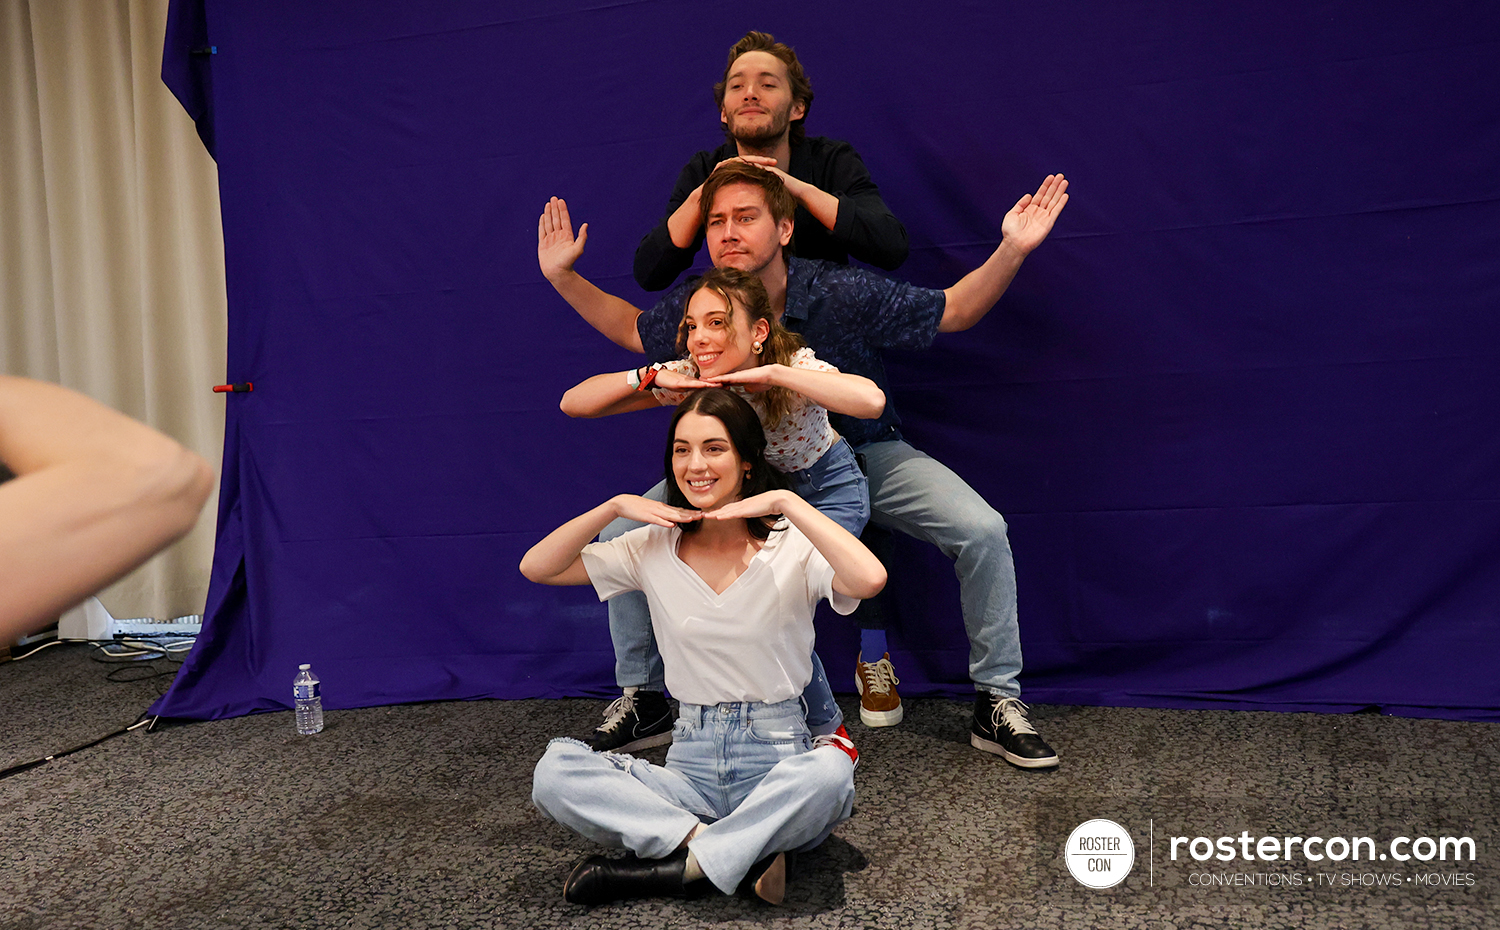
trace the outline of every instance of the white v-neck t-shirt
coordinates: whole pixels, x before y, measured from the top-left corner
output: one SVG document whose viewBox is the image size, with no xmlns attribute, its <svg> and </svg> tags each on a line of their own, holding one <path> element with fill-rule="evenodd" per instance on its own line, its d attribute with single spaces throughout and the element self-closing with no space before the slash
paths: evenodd
<svg viewBox="0 0 1500 930">
<path fill-rule="evenodd" d="M 819 600 L 827 598 L 837 613 L 849 615 L 860 601 L 832 590 L 833 568 L 800 530 L 784 519 L 740 576 L 719 594 L 676 554 L 682 530 L 652 525 L 641 527 L 606 542 L 591 543 L 582 549 L 583 563 L 601 602 L 626 591 L 641 590 L 648 599 L 654 631 L 664 664 L 666 687 L 678 700 L 694 704 L 730 702 L 779 702 L 799 696 L 812 678 L 813 612 Z"/>
</svg>

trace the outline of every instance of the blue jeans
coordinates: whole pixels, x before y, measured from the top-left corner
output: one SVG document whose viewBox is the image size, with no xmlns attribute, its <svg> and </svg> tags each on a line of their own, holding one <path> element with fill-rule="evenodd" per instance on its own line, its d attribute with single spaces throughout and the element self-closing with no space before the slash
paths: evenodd
<svg viewBox="0 0 1500 930">
<path fill-rule="evenodd" d="M 977 688 L 1012 698 L 1020 695 L 1018 676 L 1022 666 L 1014 567 L 1004 518 L 952 470 L 902 440 L 868 443 L 860 448 L 868 470 L 872 509 L 872 522 L 935 545 L 954 562 L 960 588 L 962 614 L 970 644 L 969 673 Z"/>
<path fill-rule="evenodd" d="M 848 443 L 841 439 L 810 468 L 786 475 L 795 492 L 858 538 L 870 516 L 870 498 L 867 481 Z M 634 590 L 608 600 L 609 626 L 616 657 L 616 679 L 621 688 L 632 686 L 664 691 L 664 675 L 645 596 Z M 844 720 L 835 701 L 823 665 L 814 651 L 812 679 L 804 692 L 808 724 L 815 736 L 835 732 Z M 598 536 L 601 541 L 612 539 L 643 524 L 621 519 L 610 522 Z M 653 500 L 665 501 L 665 480 L 643 495 Z"/>
<path fill-rule="evenodd" d="M 820 459 L 807 469 L 785 474 L 792 489 L 801 497 L 858 538 L 872 515 L 868 482 L 858 463 L 853 450 L 845 440 L 840 439 Z"/>
<path fill-rule="evenodd" d="M 628 849 L 641 858 L 662 858 L 672 853 L 699 823 L 709 824 L 688 845 L 705 874 L 723 893 L 732 894 L 754 863 L 775 852 L 813 848 L 853 812 L 853 761 L 833 746 L 813 750 L 799 700 L 771 704 L 681 705 L 665 767 L 624 754 L 594 752 L 581 742 L 565 738 L 553 740 L 534 771 L 533 802 L 545 816 L 602 845 Z"/>
</svg>

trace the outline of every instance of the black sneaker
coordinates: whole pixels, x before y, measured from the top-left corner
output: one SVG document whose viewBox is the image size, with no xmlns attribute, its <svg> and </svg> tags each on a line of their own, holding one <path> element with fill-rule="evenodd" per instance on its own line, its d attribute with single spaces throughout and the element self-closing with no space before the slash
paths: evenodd
<svg viewBox="0 0 1500 930">
<path fill-rule="evenodd" d="M 603 722 L 587 740 L 594 751 L 628 752 L 665 745 L 671 742 L 674 719 L 671 708 L 663 692 L 650 690 L 639 690 L 622 695 L 606 708 Z"/>
<path fill-rule="evenodd" d="M 1027 716 L 1028 707 L 1019 698 L 1007 698 L 981 690 L 976 696 L 971 733 L 971 745 L 979 750 L 1001 756 L 1014 765 L 1025 768 L 1044 768 L 1057 766 L 1060 762 L 1055 752 L 1037 733 Z"/>
</svg>

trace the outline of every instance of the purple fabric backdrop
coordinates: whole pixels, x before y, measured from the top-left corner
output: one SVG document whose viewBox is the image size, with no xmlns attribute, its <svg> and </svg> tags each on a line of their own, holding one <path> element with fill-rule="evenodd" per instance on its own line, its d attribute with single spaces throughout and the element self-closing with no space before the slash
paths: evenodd
<svg viewBox="0 0 1500 930">
<path fill-rule="evenodd" d="M 229 396 L 218 546 L 204 632 L 157 714 L 202 719 L 286 707 L 297 662 L 315 665 L 330 708 L 432 699 L 606 694 L 613 686 L 604 610 L 587 590 L 534 587 L 514 569 L 523 550 L 556 524 L 620 490 L 645 490 L 657 477 L 664 414 L 572 422 L 556 410 L 561 391 L 586 375 L 632 364 L 576 316 L 537 272 L 535 220 L 548 195 L 564 196 L 592 234 L 580 269 L 604 288 L 645 305 L 629 263 L 689 154 L 720 141 L 710 90 L 728 46 L 748 28 L 768 29 L 798 48 L 817 90 L 809 131 L 854 142 L 913 239 L 904 279 L 944 287 L 989 254 L 1006 208 L 1052 170 L 1071 178 L 1073 203 L 987 321 L 924 352 L 889 358 L 910 440 L 955 468 L 1010 519 L 1018 569 L 1028 700 L 1157 706 L 1359 709 L 1478 719 L 1500 715 L 1500 117 L 1494 77 L 1500 14 L 1492 4 L 1321 3 L 1238 11 L 1176 0 L 1154 9 L 969 3 L 913 19 L 906 4 L 875 4 L 851 28 L 847 6 L 769 2 L 751 18 L 690 2 L 591 3 L 177 0 L 163 72 L 215 148 L 220 168 L 230 308 L 229 380 L 255 382 L 255 392 Z M 966 691 L 966 648 L 951 568 L 937 551 L 903 540 L 893 586 L 899 613 L 893 640 L 907 695 Z M 851 676 L 855 639 L 845 623 L 822 619 L 819 645 L 837 685 Z"/>
</svg>

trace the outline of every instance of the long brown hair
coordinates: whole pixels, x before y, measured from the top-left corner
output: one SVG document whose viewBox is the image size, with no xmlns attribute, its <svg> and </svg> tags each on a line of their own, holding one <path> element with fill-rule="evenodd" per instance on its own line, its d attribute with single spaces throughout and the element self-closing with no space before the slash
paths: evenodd
<svg viewBox="0 0 1500 930">
<path fill-rule="evenodd" d="M 769 324 L 769 333 L 758 356 L 759 364 L 774 364 L 791 365 L 794 353 L 807 345 L 801 336 L 788 330 L 774 317 L 764 285 L 757 276 L 735 268 L 714 268 L 705 273 L 697 282 L 689 297 L 701 290 L 710 290 L 725 302 L 727 320 L 731 325 L 730 336 L 733 340 L 733 325 L 737 308 L 744 310 L 750 328 L 761 319 Z M 795 393 L 784 387 L 772 387 L 761 394 L 766 430 L 773 430 L 799 403 Z M 679 324 L 677 347 L 679 353 L 688 355 L 686 303 L 683 318 Z"/>
</svg>

